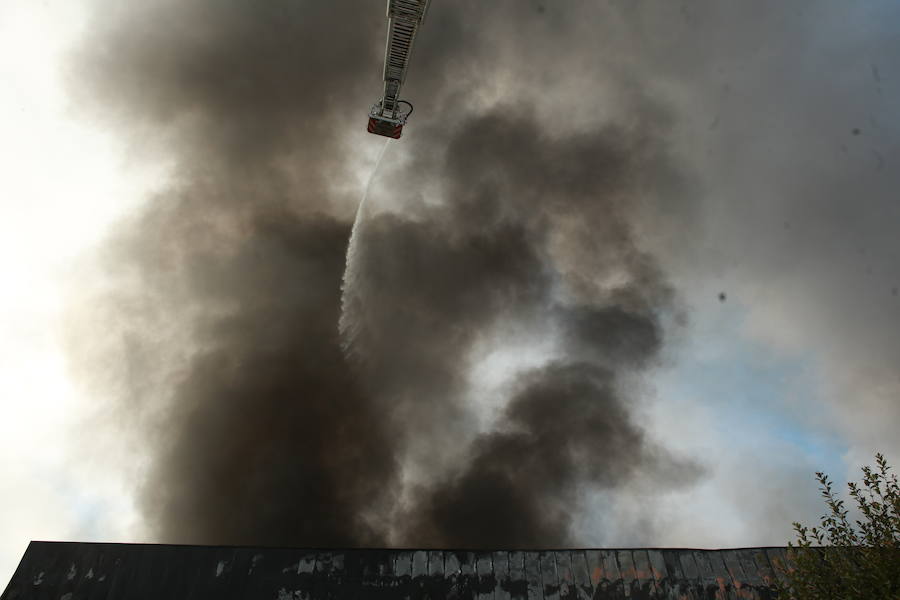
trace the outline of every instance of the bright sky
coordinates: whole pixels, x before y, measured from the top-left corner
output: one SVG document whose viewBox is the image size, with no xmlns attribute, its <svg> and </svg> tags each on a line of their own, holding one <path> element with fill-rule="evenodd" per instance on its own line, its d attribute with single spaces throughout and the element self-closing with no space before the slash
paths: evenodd
<svg viewBox="0 0 900 600">
<path fill-rule="evenodd" d="M 64 58 L 83 28 L 82 0 L 6 0 L 0 4 L 0 196 L 0 454 L 0 587 L 8 580 L 30 539 L 138 540 L 141 526 L 119 466 L 96 458 L 69 455 L 79 434 L 78 423 L 92 406 L 68 373 L 63 327 L 67 294 L 76 288 L 85 255 L 101 241 L 117 218 L 135 208 L 164 178 L 163 170 L 127 162 L 127 149 L 109 133 L 73 119 L 64 89 Z M 677 524 L 658 545 L 683 543 L 716 546 L 759 543 L 750 526 L 755 522 L 790 521 L 800 517 L 789 502 L 775 515 L 772 502 L 765 505 L 769 513 L 746 517 L 759 504 L 746 491 L 748 478 L 754 481 L 753 493 L 777 498 L 786 484 L 807 479 L 810 505 L 818 505 L 812 471 L 825 469 L 840 482 L 857 470 L 856 460 L 867 460 L 869 448 L 854 450 L 816 410 L 822 368 L 814 338 L 799 350 L 780 345 L 764 333 L 779 315 L 749 308 L 754 290 L 729 283 L 729 303 L 720 306 L 716 295 L 726 282 L 713 278 L 699 287 L 672 275 L 692 308 L 691 329 L 674 363 L 660 369 L 654 382 L 656 400 L 648 405 L 642 424 L 668 447 L 693 455 L 716 455 L 718 462 L 699 488 L 672 494 L 668 517 Z M 485 390 L 497 385 L 496 373 L 531 357 L 498 351 L 473 376 Z M 720 516 L 717 530 L 697 531 L 695 525 L 714 514 Z M 678 435 L 677 431 L 704 432 L 693 436 Z"/>
<path fill-rule="evenodd" d="M 0 581 L 7 581 L 30 539 L 118 538 L 124 534 L 133 514 L 127 497 L 122 496 L 114 479 L 88 478 L 67 453 L 69 436 L 78 436 L 76 415 L 84 414 L 88 402 L 71 383 L 62 344 L 65 290 L 77 284 L 77 260 L 101 239 L 111 222 L 141 199 L 153 174 L 128 168 L 121 158 L 123 151 L 111 138 L 70 119 L 62 79 L 62 57 L 79 32 L 83 17 L 78 3 L 8 0 L 0 6 L 0 178 L 0 411 Z"/>
</svg>

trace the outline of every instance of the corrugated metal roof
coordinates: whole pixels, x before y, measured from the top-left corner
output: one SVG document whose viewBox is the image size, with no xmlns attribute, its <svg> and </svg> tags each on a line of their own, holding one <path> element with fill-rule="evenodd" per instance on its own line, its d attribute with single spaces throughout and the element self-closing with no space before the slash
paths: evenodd
<svg viewBox="0 0 900 600">
<path fill-rule="evenodd" d="M 522 551 L 383 550 L 375 549 L 324 550 L 267 548 L 56 542 L 32 542 L 0 600 L 45 599 L 61 600 L 144 599 L 197 599 L 350 600 L 361 599 L 562 600 L 653 599 L 774 599 L 770 584 L 775 580 L 772 559 L 785 557 L 785 548 L 758 548 L 719 550 L 663 549 L 605 549 Z"/>
</svg>

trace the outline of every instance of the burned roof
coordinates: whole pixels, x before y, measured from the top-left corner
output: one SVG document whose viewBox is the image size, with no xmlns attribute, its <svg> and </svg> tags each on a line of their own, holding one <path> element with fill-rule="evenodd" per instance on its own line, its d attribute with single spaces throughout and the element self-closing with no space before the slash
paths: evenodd
<svg viewBox="0 0 900 600">
<path fill-rule="evenodd" d="M 136 544 L 53 542 L 32 542 L 0 600 L 47 599 L 61 600 L 144 599 L 271 599 L 275 600 L 354 599 L 588 600 L 657 598 L 700 599 L 712 598 L 771 599 L 775 574 L 772 560 L 785 557 L 785 548 L 756 548 L 717 550 L 668 549 L 602 549 L 523 551 L 498 550 L 486 551 L 351 549 L 339 550 Z"/>
</svg>

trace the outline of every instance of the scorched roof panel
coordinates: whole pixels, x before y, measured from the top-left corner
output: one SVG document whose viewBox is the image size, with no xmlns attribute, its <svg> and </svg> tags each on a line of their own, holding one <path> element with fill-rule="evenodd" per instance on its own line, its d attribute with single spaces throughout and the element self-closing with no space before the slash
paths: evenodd
<svg viewBox="0 0 900 600">
<path fill-rule="evenodd" d="M 115 599 L 258 600 L 612 600 L 621 598 L 642 599 L 774 599 L 771 587 L 775 576 L 771 560 L 784 557 L 784 548 L 759 548 L 724 550 L 656 549 L 609 549 L 518 551 L 499 550 L 487 551 L 351 549 L 343 550 L 55 542 L 32 542 L 0 600 L 110 600 Z"/>
</svg>

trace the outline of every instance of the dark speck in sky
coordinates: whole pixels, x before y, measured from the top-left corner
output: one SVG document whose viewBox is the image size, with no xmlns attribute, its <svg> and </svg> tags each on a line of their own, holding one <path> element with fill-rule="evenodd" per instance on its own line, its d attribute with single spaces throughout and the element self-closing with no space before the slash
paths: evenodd
<svg viewBox="0 0 900 600">
<path fill-rule="evenodd" d="M 719 301 L 721 302 L 725 302 L 727 298 L 726 293 L 724 292 L 720 292 L 718 296 Z"/>
<path fill-rule="evenodd" d="M 854 128 L 851 133 L 855 136 L 860 134 L 861 132 L 862 131 L 858 128 Z"/>
<path fill-rule="evenodd" d="M 876 83 L 880 83 L 882 81 L 881 80 L 879 72 L 877 65 L 873 64 L 872 63 L 871 68 L 873 77 Z"/>
</svg>

